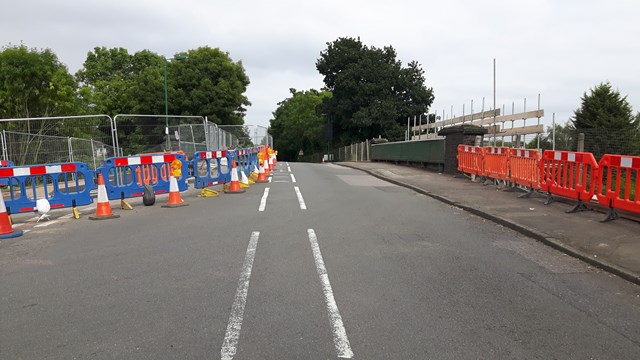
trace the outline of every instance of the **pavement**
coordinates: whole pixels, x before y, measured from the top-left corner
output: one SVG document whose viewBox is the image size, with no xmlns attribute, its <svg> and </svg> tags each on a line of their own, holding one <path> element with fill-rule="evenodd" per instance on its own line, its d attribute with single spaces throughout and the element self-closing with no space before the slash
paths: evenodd
<svg viewBox="0 0 640 360">
<path fill-rule="evenodd" d="M 589 204 L 590 211 L 575 213 L 567 213 L 573 206 L 575 202 L 554 196 L 555 201 L 548 205 L 543 205 L 547 197 L 543 194 L 534 194 L 528 198 L 518 198 L 524 193 L 505 191 L 492 184 L 488 185 L 478 182 L 474 182 L 464 176 L 454 176 L 421 168 L 384 162 L 342 162 L 337 164 L 363 171 L 383 180 L 402 186 L 460 208 L 501 225 L 512 229 L 604 270 L 640 285 L 640 223 L 631 217 L 624 217 L 605 223 L 601 222 L 605 215 L 596 204 Z"/>
</svg>

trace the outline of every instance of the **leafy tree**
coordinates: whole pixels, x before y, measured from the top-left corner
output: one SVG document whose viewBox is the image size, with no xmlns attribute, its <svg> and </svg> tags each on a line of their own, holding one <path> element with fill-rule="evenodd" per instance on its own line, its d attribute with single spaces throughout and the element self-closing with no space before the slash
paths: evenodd
<svg viewBox="0 0 640 360">
<path fill-rule="evenodd" d="M 339 146 L 381 135 L 391 140 L 399 140 L 403 138 L 407 117 L 426 112 L 434 98 L 432 89 L 425 87 L 424 72 L 416 61 L 410 62 L 407 67 L 402 67 L 401 62 L 396 60 L 396 52 L 390 45 L 380 49 L 364 45 L 359 39 L 347 38 L 339 38 L 322 51 L 316 63 L 316 68 L 324 78 L 325 87 L 334 95 L 325 99 L 321 111 L 333 123 L 333 133 Z"/>
<path fill-rule="evenodd" d="M 49 49 L 40 50 L 36 49 L 29 49 L 24 45 L 15 46 L 10 45 L 0 50 L 0 118 L 13 118 L 46 117 L 72 114 L 78 107 L 77 85 L 73 77 L 69 73 L 65 65 L 60 62 L 54 52 Z"/>
<path fill-rule="evenodd" d="M 278 107 L 273 113 L 273 117 L 270 121 L 270 132 L 274 138 L 274 147 L 279 151 L 279 157 L 285 160 L 296 160 L 301 149 L 305 155 L 321 152 L 325 149 L 326 143 L 323 135 L 324 123 L 323 116 L 318 112 L 324 100 L 331 98 L 331 93 L 327 91 L 318 91 L 313 89 L 306 91 L 298 91 L 294 89 L 289 89 L 292 96 L 278 103 Z"/>
<path fill-rule="evenodd" d="M 585 151 L 593 153 L 596 158 L 600 158 L 604 153 L 611 153 L 631 155 L 640 155 L 640 114 L 634 115 L 631 106 L 628 102 L 626 96 L 622 97 L 618 91 L 613 89 L 607 81 L 591 89 L 590 94 L 583 94 L 581 107 L 574 112 L 572 123 L 577 132 L 585 133 Z"/>
<path fill-rule="evenodd" d="M 175 106 L 175 114 L 194 115 L 207 115 L 209 120 L 221 125 L 243 125 L 246 106 L 252 105 L 244 94 L 250 82 L 241 61 L 233 62 L 228 53 L 217 48 L 202 47 L 186 52 L 187 60 L 172 63 L 171 84 L 170 96 Z"/>
<path fill-rule="evenodd" d="M 564 150 L 571 151 L 575 150 L 575 130 L 570 122 L 564 125 L 560 124 L 555 124 L 555 150 Z M 549 150 L 553 149 L 553 127 L 547 127 L 546 133 L 537 135 L 534 139 L 527 144 L 525 148 L 534 149 L 538 148 L 538 138 L 540 138 L 539 148 L 543 150 Z"/>
</svg>

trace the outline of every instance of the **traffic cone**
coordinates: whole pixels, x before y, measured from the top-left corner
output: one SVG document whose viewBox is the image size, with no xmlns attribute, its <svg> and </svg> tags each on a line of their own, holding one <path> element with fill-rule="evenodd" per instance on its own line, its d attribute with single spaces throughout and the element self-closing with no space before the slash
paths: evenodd
<svg viewBox="0 0 640 360">
<path fill-rule="evenodd" d="M 229 188 L 224 190 L 225 193 L 243 193 L 247 190 L 241 189 L 240 182 L 239 182 L 237 169 L 235 161 L 232 161 L 231 180 L 229 187 Z"/>
<path fill-rule="evenodd" d="M 274 164 L 273 157 L 271 154 L 269 157 L 269 170 L 272 171 L 274 170 Z"/>
<path fill-rule="evenodd" d="M 168 201 L 169 202 L 165 205 L 160 206 L 166 208 L 173 208 L 177 207 L 188 206 L 189 204 L 184 202 L 180 194 L 178 185 L 177 180 L 172 174 L 170 177 L 170 189 Z"/>
<path fill-rule="evenodd" d="M 264 169 L 263 162 L 260 163 L 260 164 L 258 177 L 256 181 L 256 183 L 267 183 L 268 181 L 267 177 L 266 179 L 266 174 Z"/>
<path fill-rule="evenodd" d="M 240 182 L 241 188 L 249 188 L 251 184 L 251 182 L 244 172 L 244 170 L 241 170 L 240 173 L 241 173 Z"/>
<path fill-rule="evenodd" d="M 267 177 L 271 176 L 270 171 L 270 163 L 268 158 L 266 158 L 264 162 L 264 166 L 265 176 Z"/>
<path fill-rule="evenodd" d="M 23 235 L 23 230 L 14 230 L 11 224 L 9 217 L 2 194 L 0 194 L 0 239 L 13 238 L 18 237 Z"/>
<path fill-rule="evenodd" d="M 94 220 L 100 220 L 118 218 L 121 216 L 113 214 L 110 205 L 105 186 L 103 177 L 101 173 L 98 173 L 98 201 L 96 209 L 96 216 L 89 216 L 89 219 Z"/>
</svg>

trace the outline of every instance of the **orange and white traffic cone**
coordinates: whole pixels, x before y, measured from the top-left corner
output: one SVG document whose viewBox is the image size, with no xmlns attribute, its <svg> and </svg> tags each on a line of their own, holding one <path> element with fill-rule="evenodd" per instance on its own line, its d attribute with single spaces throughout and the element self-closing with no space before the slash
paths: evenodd
<svg viewBox="0 0 640 360">
<path fill-rule="evenodd" d="M 269 157 L 269 170 L 272 171 L 274 170 L 274 164 L 275 166 L 274 162 L 273 157 L 271 154 Z"/>
<path fill-rule="evenodd" d="M 268 181 L 263 164 L 261 161 L 259 169 L 258 178 L 256 181 L 256 183 L 267 183 Z"/>
<path fill-rule="evenodd" d="M 0 194 L 0 239 L 13 238 L 18 237 L 23 235 L 23 230 L 14 230 L 10 221 L 2 194 Z"/>
<path fill-rule="evenodd" d="M 265 176 L 267 177 L 271 176 L 270 171 L 270 163 L 268 157 L 264 159 L 264 166 Z"/>
<path fill-rule="evenodd" d="M 98 201 L 95 216 L 89 216 L 89 219 L 94 220 L 100 220 L 118 218 L 121 216 L 119 215 L 113 214 L 107 194 L 105 185 L 103 177 L 101 173 L 98 173 Z"/>
<path fill-rule="evenodd" d="M 225 193 L 243 193 L 247 190 L 241 189 L 241 188 L 238 176 L 238 174 L 235 160 L 232 162 L 231 177 L 231 181 L 228 189 L 224 190 Z"/>
<path fill-rule="evenodd" d="M 188 206 L 189 204 L 184 202 L 184 201 L 181 197 L 176 177 L 172 175 L 170 177 L 170 189 L 168 201 L 166 205 L 162 205 L 161 207 L 166 208 L 173 208 L 177 207 Z"/>
</svg>

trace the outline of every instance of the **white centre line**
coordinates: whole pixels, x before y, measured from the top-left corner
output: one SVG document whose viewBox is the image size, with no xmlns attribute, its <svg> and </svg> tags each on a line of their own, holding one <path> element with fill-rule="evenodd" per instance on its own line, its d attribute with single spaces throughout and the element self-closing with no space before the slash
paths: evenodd
<svg viewBox="0 0 640 360">
<path fill-rule="evenodd" d="M 221 360 L 232 360 L 237 351 L 237 346 L 240 334 L 247 297 L 251 273 L 260 232 L 252 232 L 240 277 L 226 332 L 221 351 Z"/>
<path fill-rule="evenodd" d="M 287 168 L 288 172 L 291 172 L 291 169 L 288 165 Z"/>
<path fill-rule="evenodd" d="M 260 202 L 259 209 L 257 209 L 261 212 L 265 210 L 266 205 L 266 201 L 269 194 L 269 187 L 266 187 L 264 191 L 263 195 Z"/>
<path fill-rule="evenodd" d="M 339 310 L 337 306 L 329 280 L 328 275 L 318 243 L 314 229 L 308 229 L 308 235 L 316 265 L 318 275 L 319 275 L 333 334 L 333 339 L 338 358 L 352 358 L 353 354 Z"/>
<path fill-rule="evenodd" d="M 307 209 L 303 198 L 301 193 L 299 189 L 299 187 L 295 186 L 294 189 L 296 193 L 299 202 L 300 208 L 300 209 L 305 210 Z"/>
<path fill-rule="evenodd" d="M 296 183 L 296 179 L 294 175 L 295 174 L 290 173 L 292 174 L 290 174 L 292 182 L 295 183 Z"/>
</svg>

